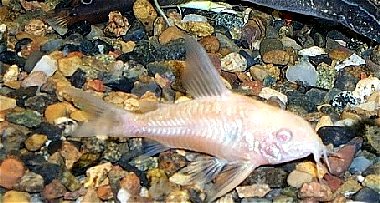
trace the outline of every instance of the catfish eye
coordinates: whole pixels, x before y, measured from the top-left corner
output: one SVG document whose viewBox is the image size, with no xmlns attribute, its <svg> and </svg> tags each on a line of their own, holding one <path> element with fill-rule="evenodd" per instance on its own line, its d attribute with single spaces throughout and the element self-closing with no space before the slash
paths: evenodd
<svg viewBox="0 0 380 203">
<path fill-rule="evenodd" d="M 283 142 L 289 142 L 292 138 L 293 134 L 290 130 L 283 128 L 279 130 L 275 133 L 275 135 L 278 141 Z"/>
</svg>

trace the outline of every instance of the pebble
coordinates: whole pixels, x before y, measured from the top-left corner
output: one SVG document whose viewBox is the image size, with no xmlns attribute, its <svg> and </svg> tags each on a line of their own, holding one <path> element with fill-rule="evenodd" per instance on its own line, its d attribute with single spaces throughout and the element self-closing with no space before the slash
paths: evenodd
<svg viewBox="0 0 380 203">
<path fill-rule="evenodd" d="M 337 71 L 349 66 L 359 66 L 365 64 L 365 60 L 360 57 L 360 56 L 356 54 L 352 54 L 351 56 L 343 61 L 339 64 L 335 66 L 335 68 Z"/>
<path fill-rule="evenodd" d="M 356 87 L 356 85 L 359 81 L 359 79 L 358 78 L 347 71 L 342 70 L 342 71 L 337 72 L 336 79 L 335 77 L 334 87 L 343 91 L 354 91 Z"/>
<path fill-rule="evenodd" d="M 333 124 L 332 120 L 330 116 L 321 116 L 319 120 L 315 127 L 315 131 L 318 132 L 321 127 L 329 126 L 333 126 Z"/>
<path fill-rule="evenodd" d="M 369 150 L 374 152 L 375 153 L 380 153 L 380 146 L 379 137 L 380 127 L 374 126 L 369 126 L 367 127 L 366 127 L 364 136 L 367 140 L 368 144 L 370 145 L 370 149 Z"/>
<path fill-rule="evenodd" d="M 316 56 L 323 55 L 327 54 L 324 49 L 317 46 L 311 46 L 313 47 L 306 48 L 298 51 L 298 55 L 305 56 Z"/>
<path fill-rule="evenodd" d="M 13 66 L 10 66 L 3 76 L 3 80 L 6 84 L 6 82 L 17 81 L 18 76 L 20 73 L 19 67 L 15 65 L 11 65 Z"/>
<path fill-rule="evenodd" d="M 290 81 L 300 81 L 304 82 L 309 86 L 315 86 L 317 81 L 318 77 L 317 73 L 313 65 L 309 62 L 307 58 L 303 58 L 305 59 L 301 59 L 300 63 L 299 63 L 294 66 L 289 66 L 286 72 L 286 78 Z"/>
<path fill-rule="evenodd" d="M 15 99 L 8 97 L 0 95 L 0 104 L 1 102 L 0 108 L 0 112 L 12 109 L 16 107 L 16 99 Z"/>
<path fill-rule="evenodd" d="M 211 53 L 215 54 L 220 48 L 220 43 L 216 36 L 210 35 L 202 38 L 199 42 L 206 51 L 207 53 Z"/>
<path fill-rule="evenodd" d="M 287 181 L 289 185 L 293 187 L 300 188 L 304 183 L 311 182 L 313 178 L 314 177 L 310 174 L 305 172 L 294 170 L 288 176 Z"/>
<path fill-rule="evenodd" d="M 12 189 L 15 184 L 19 182 L 21 177 L 23 176 L 26 170 L 23 163 L 19 160 L 15 158 L 9 157 L 11 158 L 8 158 L 3 161 L 2 162 L 0 166 L 0 186 L 4 187 L 5 188 Z"/>
<path fill-rule="evenodd" d="M 282 103 L 284 105 L 286 105 L 288 102 L 288 97 L 282 93 L 278 91 L 274 90 L 269 87 L 264 87 L 261 89 L 261 93 L 260 91 L 259 96 L 268 100 L 273 97 L 277 97 Z"/>
<path fill-rule="evenodd" d="M 27 203 L 31 202 L 31 197 L 29 193 L 25 192 L 20 192 L 12 190 L 5 192 L 4 197 L 3 195 L 2 202 L 5 203 Z"/>
<path fill-rule="evenodd" d="M 268 64 L 283 65 L 287 65 L 292 61 L 292 57 L 287 51 L 281 50 L 270 50 L 272 51 L 265 52 L 262 56 L 263 63 L 264 62 Z"/>
<path fill-rule="evenodd" d="M 296 170 L 299 171 L 308 173 L 314 177 L 323 178 L 324 175 L 328 172 L 326 168 L 318 166 L 313 162 L 301 162 L 296 165 Z"/>
<path fill-rule="evenodd" d="M 21 179 L 18 187 L 23 191 L 34 193 L 43 191 L 44 187 L 44 181 L 42 176 L 36 173 L 32 172 L 26 172 L 22 178 Z"/>
<path fill-rule="evenodd" d="M 283 45 L 281 41 L 277 39 L 271 38 L 266 38 L 261 41 L 259 50 L 262 57 L 265 53 L 266 53 L 273 50 L 283 50 Z"/>
<path fill-rule="evenodd" d="M 57 60 L 57 66 L 59 71 L 65 76 L 72 76 L 75 71 L 81 66 L 82 66 L 82 58 L 78 55 L 73 55 L 65 57 L 64 57 Z"/>
<path fill-rule="evenodd" d="M 151 81 L 147 83 L 138 82 L 136 83 L 135 84 L 132 90 L 131 89 L 131 93 L 140 97 L 144 95 L 147 91 L 154 93 L 158 98 L 161 94 L 161 89 L 157 83 L 153 81 Z"/>
<path fill-rule="evenodd" d="M 153 29 L 154 20 L 157 18 L 157 13 L 155 9 L 150 3 L 149 1 L 145 0 L 138 0 L 134 2 L 133 8 L 133 12 L 135 16 L 144 26 L 146 31 L 152 31 Z"/>
<path fill-rule="evenodd" d="M 307 198 L 311 198 L 316 201 L 323 202 L 329 201 L 333 200 L 334 197 L 332 192 L 330 188 L 326 185 L 322 184 L 318 182 L 309 182 L 311 183 L 306 183 L 302 185 L 302 186 L 299 190 L 299 194 L 298 192 L 299 197 L 304 199 Z"/>
<path fill-rule="evenodd" d="M 26 77 L 21 83 L 21 86 L 24 87 L 32 86 L 36 86 L 40 87 L 41 86 L 45 83 L 46 83 L 48 78 L 45 72 L 39 71 L 34 71 Z"/>
<path fill-rule="evenodd" d="M 107 173 L 112 169 L 112 163 L 108 162 L 102 164 L 100 164 L 94 167 L 91 167 L 87 169 L 86 174 L 86 180 L 84 183 L 84 187 L 97 187 L 107 185 L 108 183 Z"/>
<path fill-rule="evenodd" d="M 359 191 L 362 187 L 356 180 L 348 179 L 350 180 L 345 181 L 338 189 L 334 194 L 336 194 L 334 195 L 340 194 L 347 197 Z"/>
<path fill-rule="evenodd" d="M 267 184 L 255 184 L 248 186 L 244 186 L 238 187 L 236 188 L 238 195 L 240 198 L 249 197 L 263 197 L 271 190 Z"/>
<path fill-rule="evenodd" d="M 40 71 L 44 72 L 47 76 L 51 76 L 56 72 L 58 68 L 58 64 L 56 59 L 51 55 L 43 55 L 39 61 L 36 64 L 32 70 L 32 72 L 36 71 Z"/>
<path fill-rule="evenodd" d="M 126 190 L 130 194 L 134 196 L 137 196 L 139 193 L 141 188 L 139 176 L 138 178 L 135 173 L 131 172 L 129 173 L 128 173 L 121 179 L 120 183 L 120 187 Z"/>
<path fill-rule="evenodd" d="M 25 147 L 30 151 L 37 151 L 41 149 L 41 147 L 45 144 L 48 139 L 46 135 L 40 134 L 33 134 L 33 135 L 27 138 L 25 142 Z"/>
<path fill-rule="evenodd" d="M 35 127 L 40 125 L 42 121 L 42 116 L 39 112 L 30 110 L 24 110 L 26 111 L 16 112 L 12 112 L 8 113 L 6 117 L 8 121 L 21 125 L 28 127 Z"/>
<path fill-rule="evenodd" d="M 67 171 L 65 172 L 63 172 L 61 180 L 62 183 L 68 190 L 72 192 L 80 189 L 82 185 L 81 184 L 77 178 L 71 173 Z"/>
<path fill-rule="evenodd" d="M 62 144 L 61 152 L 60 152 L 62 157 L 65 159 L 65 164 L 67 169 L 71 169 L 74 163 L 78 161 L 81 155 L 82 154 L 78 151 L 80 150 L 70 142 L 64 141 Z"/>
<path fill-rule="evenodd" d="M 349 171 L 353 174 L 360 174 L 364 172 L 367 168 L 373 164 L 373 162 L 369 160 L 364 157 L 360 156 L 361 157 L 355 157 L 352 162 L 349 168 Z"/>
<path fill-rule="evenodd" d="M 247 68 L 247 60 L 241 55 L 237 53 L 234 52 L 227 55 L 223 58 L 221 60 L 221 69 L 224 71 L 234 72 L 238 72 L 245 71 Z"/>
<path fill-rule="evenodd" d="M 205 21 L 194 21 L 182 20 L 181 22 L 176 24 L 178 27 L 190 33 L 201 37 L 208 36 L 214 33 L 214 28 L 209 22 Z"/>
<path fill-rule="evenodd" d="M 63 197 L 64 195 L 67 191 L 66 189 L 59 180 L 54 179 L 52 182 L 46 185 L 42 193 L 43 197 L 50 201 L 55 199 L 58 198 Z"/>
<path fill-rule="evenodd" d="M 331 190 L 335 192 L 343 183 L 343 181 L 338 177 L 334 176 L 331 174 L 327 173 L 323 178 L 323 179 L 327 185 L 331 188 Z"/>
<path fill-rule="evenodd" d="M 104 32 L 106 36 L 115 37 L 119 37 L 126 34 L 130 27 L 130 25 L 127 18 L 122 15 L 121 14 L 120 12 L 116 11 L 111 11 L 108 15 L 108 22 L 105 28 L 104 27 Z"/>
<path fill-rule="evenodd" d="M 270 167 L 260 167 L 256 169 L 255 169 L 251 174 L 245 181 L 246 183 L 250 185 L 255 184 L 267 184 L 272 188 L 278 188 L 285 187 L 286 185 L 286 181 L 288 174 L 284 170 L 280 168 Z"/>
<path fill-rule="evenodd" d="M 365 187 L 361 189 L 356 193 L 355 193 L 352 199 L 355 201 L 361 202 L 374 203 L 378 202 L 380 198 L 380 194 L 372 189 L 367 187 Z"/>
<path fill-rule="evenodd" d="M 81 201 L 81 202 L 96 203 L 102 203 L 101 199 L 98 198 L 100 197 L 98 197 L 96 192 L 94 188 L 88 188 L 87 192 L 83 197 Z"/>
<path fill-rule="evenodd" d="M 184 34 L 183 31 L 182 31 L 175 26 L 171 26 L 169 27 L 163 31 L 159 37 L 159 40 L 160 44 L 165 44 L 173 40 L 179 39 L 183 37 Z"/>
<path fill-rule="evenodd" d="M 334 156 L 332 156 L 328 157 L 329 162 L 330 166 L 330 173 L 334 175 L 338 176 L 342 175 L 345 171 L 347 171 L 352 161 L 355 154 L 355 146 L 353 145 L 346 145 L 338 150 L 338 151 L 334 153 Z"/>
<path fill-rule="evenodd" d="M 72 105 L 67 102 L 60 102 L 47 106 L 47 107 L 45 111 L 45 117 L 47 121 L 48 122 L 52 124 L 57 119 L 61 117 L 68 117 L 71 112 L 75 110 L 75 109 Z"/>
<path fill-rule="evenodd" d="M 363 185 L 372 189 L 376 191 L 376 192 L 380 192 L 380 175 L 369 175 L 365 177 L 364 183 Z"/>
<path fill-rule="evenodd" d="M 317 132 L 318 134 L 321 138 L 324 144 L 326 145 L 331 143 L 336 147 L 347 143 L 356 136 L 356 133 L 350 127 L 346 126 L 322 126 Z"/>
<path fill-rule="evenodd" d="M 104 201 L 109 200 L 113 197 L 113 194 L 111 186 L 107 185 L 103 186 L 101 186 L 97 188 L 97 195 L 100 199 Z"/>
<path fill-rule="evenodd" d="M 352 92 L 355 97 L 359 99 L 359 103 L 364 103 L 367 99 L 369 97 L 375 92 L 380 91 L 380 80 L 376 77 L 369 77 L 359 81 L 356 85 L 355 90 Z"/>
</svg>

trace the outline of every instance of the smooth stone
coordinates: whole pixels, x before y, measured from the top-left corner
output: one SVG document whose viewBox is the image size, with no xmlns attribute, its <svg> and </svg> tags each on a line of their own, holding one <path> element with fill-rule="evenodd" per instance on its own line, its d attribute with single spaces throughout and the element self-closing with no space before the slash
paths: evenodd
<svg viewBox="0 0 380 203">
<path fill-rule="evenodd" d="M 289 175 L 287 179 L 288 184 L 293 187 L 299 188 L 301 187 L 303 183 L 311 182 L 313 178 L 313 176 L 312 175 L 308 173 L 295 170 L 289 174 Z"/>
</svg>

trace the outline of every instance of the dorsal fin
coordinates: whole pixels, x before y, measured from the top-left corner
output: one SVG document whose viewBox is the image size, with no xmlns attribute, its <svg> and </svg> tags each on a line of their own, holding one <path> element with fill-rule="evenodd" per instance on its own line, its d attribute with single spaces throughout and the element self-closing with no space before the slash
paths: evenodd
<svg viewBox="0 0 380 203">
<path fill-rule="evenodd" d="M 200 44 L 196 40 L 189 36 L 185 36 L 186 56 L 186 67 L 182 74 L 182 84 L 190 94 L 196 98 L 208 96 L 219 96 L 228 95 L 230 92 L 224 85 L 216 69 L 213 65 L 208 56 L 206 52 Z"/>
</svg>

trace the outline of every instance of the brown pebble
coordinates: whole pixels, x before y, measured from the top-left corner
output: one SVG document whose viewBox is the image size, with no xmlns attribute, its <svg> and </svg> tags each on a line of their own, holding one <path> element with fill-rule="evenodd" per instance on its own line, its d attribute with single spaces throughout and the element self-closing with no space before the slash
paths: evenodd
<svg viewBox="0 0 380 203">
<path fill-rule="evenodd" d="M 220 43 L 216 36 L 212 35 L 208 35 L 210 36 L 203 37 L 199 42 L 205 49 L 207 53 L 215 53 L 219 50 L 220 46 Z"/>
<path fill-rule="evenodd" d="M 323 178 L 323 179 L 326 183 L 331 189 L 333 191 L 335 191 L 342 185 L 343 181 L 339 178 L 328 173 L 326 173 L 324 177 Z"/>
<path fill-rule="evenodd" d="M 136 173 L 131 172 L 129 173 L 123 177 L 123 178 L 120 182 L 120 186 L 126 190 L 132 195 L 136 196 L 139 194 L 141 186 L 140 185 L 140 181 L 139 177 L 134 174 Z"/>
<path fill-rule="evenodd" d="M 332 156 L 328 157 L 329 162 L 330 166 L 330 173 L 334 175 L 339 176 L 345 172 L 347 170 L 351 163 L 353 159 L 355 152 L 355 146 L 353 145 L 347 145 L 343 147 L 339 150 L 339 151 L 333 154 Z"/>
<path fill-rule="evenodd" d="M 41 71 L 34 71 L 28 75 L 21 83 L 22 88 L 23 87 L 36 86 L 42 86 L 46 81 L 47 83 L 47 76 L 45 72 Z"/>
<path fill-rule="evenodd" d="M 45 187 L 42 193 L 43 197 L 47 199 L 48 200 L 52 200 L 58 198 L 65 196 L 64 195 L 67 191 L 65 187 L 63 185 L 59 180 L 54 179 L 52 182 L 45 186 Z"/>
<path fill-rule="evenodd" d="M 6 159 L 1 163 L 0 168 L 0 186 L 10 189 L 17 183 L 20 181 L 25 172 L 25 168 L 23 163 L 19 160 L 11 157 Z"/>
<path fill-rule="evenodd" d="M 45 116 L 46 120 L 50 123 L 54 123 L 54 122 L 57 118 L 64 117 L 68 117 L 69 114 L 75 109 L 72 105 L 67 102 L 59 102 L 61 103 L 56 103 L 51 105 L 46 108 L 45 112 Z"/>
<path fill-rule="evenodd" d="M 175 26 L 171 26 L 169 27 L 163 31 L 159 37 L 159 43 L 163 45 L 169 42 L 183 37 L 184 33 L 184 32 L 180 30 Z"/>
<path fill-rule="evenodd" d="M 87 89 L 93 90 L 99 92 L 103 92 L 105 91 L 105 87 L 103 83 L 103 81 L 99 80 L 90 80 L 86 82 L 85 87 Z"/>
<path fill-rule="evenodd" d="M 265 63 L 279 65 L 286 65 L 290 62 L 291 58 L 291 57 L 288 52 L 287 52 L 283 50 L 272 50 L 263 54 L 262 58 Z"/>
<path fill-rule="evenodd" d="M 108 200 L 112 198 L 113 196 L 113 194 L 111 186 L 107 185 L 103 186 L 101 186 L 97 188 L 97 195 L 100 199 L 106 201 L 104 200 Z"/>
<path fill-rule="evenodd" d="M 329 52 L 329 57 L 334 60 L 342 61 L 346 59 L 351 55 L 351 51 L 346 48 L 343 47 L 339 47 L 334 49 Z"/>
<path fill-rule="evenodd" d="M 82 60 L 81 56 L 77 55 L 68 55 L 67 57 L 61 58 L 57 60 L 58 70 L 65 76 L 72 76 L 72 75 L 82 64 Z"/>
<path fill-rule="evenodd" d="M 46 135 L 40 134 L 33 134 L 33 135 L 27 138 L 25 142 L 25 146 L 27 150 L 32 151 L 36 151 L 40 149 L 45 143 L 48 139 Z"/>
<path fill-rule="evenodd" d="M 80 202 L 85 203 L 102 203 L 102 202 L 98 197 L 96 192 L 95 189 L 91 188 L 88 188 L 87 192 L 83 197 L 82 201 Z"/>
</svg>

